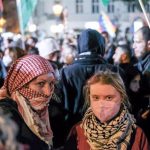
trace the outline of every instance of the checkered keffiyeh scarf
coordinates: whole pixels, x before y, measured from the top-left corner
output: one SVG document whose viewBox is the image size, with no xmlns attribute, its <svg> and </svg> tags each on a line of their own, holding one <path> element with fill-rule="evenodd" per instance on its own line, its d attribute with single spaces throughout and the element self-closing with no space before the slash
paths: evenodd
<svg viewBox="0 0 150 150">
<path fill-rule="evenodd" d="M 121 111 L 120 115 L 108 123 L 104 124 L 99 122 L 96 118 L 91 109 L 90 107 L 85 114 L 81 126 L 84 130 L 84 133 L 87 138 L 87 142 L 88 142 L 91 148 L 91 150 L 127 150 L 127 148 L 129 145 L 132 133 L 134 128 L 136 128 L 135 121 L 133 117 L 125 108 Z"/>
<path fill-rule="evenodd" d="M 40 99 L 43 100 L 43 104 L 47 102 L 45 101 L 48 99 L 46 95 L 40 93 L 32 90 L 33 89 L 25 88 L 24 86 L 35 78 L 39 76 L 40 75 L 48 73 L 53 73 L 54 75 L 54 71 L 49 61 L 38 55 L 27 55 L 23 57 L 16 60 L 10 68 L 7 76 L 5 80 L 4 85 L 0 90 L 0 99 L 8 97 L 12 98 L 13 100 L 17 102 L 19 111 L 21 114 L 23 118 L 31 130 L 40 138 L 48 143 L 47 141 L 52 139 L 52 132 L 50 127 L 48 111 L 48 107 L 45 107 L 45 110 L 39 114 L 34 112 L 32 109 L 34 106 L 30 106 L 30 100 L 35 101 L 35 107 L 37 105 L 36 100 Z"/>
<path fill-rule="evenodd" d="M 43 74 L 51 72 L 54 73 L 54 71 L 50 63 L 45 59 L 40 56 L 36 55 L 28 55 L 24 57 L 17 60 L 10 68 L 6 79 L 4 83 L 4 87 L 2 88 L 6 88 L 9 95 L 10 95 L 15 91 L 19 89 L 36 77 Z"/>
</svg>

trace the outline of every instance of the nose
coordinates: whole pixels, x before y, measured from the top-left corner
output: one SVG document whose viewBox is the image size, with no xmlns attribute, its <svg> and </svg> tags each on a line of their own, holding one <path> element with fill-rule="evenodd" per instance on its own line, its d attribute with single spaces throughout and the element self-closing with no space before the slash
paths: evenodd
<svg viewBox="0 0 150 150">
<path fill-rule="evenodd" d="M 51 96 L 54 90 L 54 89 L 53 85 L 46 84 L 43 90 L 43 93 L 49 97 L 50 96 Z"/>
</svg>

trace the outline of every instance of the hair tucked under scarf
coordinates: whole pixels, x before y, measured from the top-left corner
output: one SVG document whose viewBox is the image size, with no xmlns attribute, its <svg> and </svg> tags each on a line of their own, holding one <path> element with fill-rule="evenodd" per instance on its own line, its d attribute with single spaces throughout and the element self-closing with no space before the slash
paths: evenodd
<svg viewBox="0 0 150 150">
<path fill-rule="evenodd" d="M 33 101 L 37 101 L 38 99 L 42 99 L 42 105 L 44 104 L 45 106 L 46 102 L 44 100 L 46 97 L 46 95 L 40 93 L 33 90 L 29 88 L 25 88 L 24 86 L 35 78 L 39 76 L 47 73 L 51 73 L 54 74 L 54 71 L 49 61 L 38 55 L 27 55 L 23 57 L 16 60 L 10 68 L 8 72 L 8 74 L 4 82 L 4 86 L 0 89 L 0 99 L 4 99 L 4 98 L 8 97 L 12 99 L 17 102 L 18 108 L 18 109 L 24 120 L 28 126 L 39 138 L 47 143 L 47 144 L 52 145 L 52 140 L 53 134 L 51 130 L 49 119 L 48 110 L 48 106 L 43 110 L 42 110 L 40 115 L 38 112 L 33 111 L 33 106 L 32 106 L 27 102 Z"/>
<path fill-rule="evenodd" d="M 15 91 L 19 89 L 36 77 L 43 74 L 50 72 L 54 73 L 54 71 L 51 65 L 47 60 L 42 57 L 38 55 L 28 55 L 26 56 L 21 58 L 14 62 L 14 63 L 10 68 L 6 79 L 2 88 L 2 89 L 6 89 L 7 91 L 1 95 L 1 91 L 0 93 L 0 97 L 7 97 L 7 96 L 11 97 L 11 94 Z"/>
</svg>

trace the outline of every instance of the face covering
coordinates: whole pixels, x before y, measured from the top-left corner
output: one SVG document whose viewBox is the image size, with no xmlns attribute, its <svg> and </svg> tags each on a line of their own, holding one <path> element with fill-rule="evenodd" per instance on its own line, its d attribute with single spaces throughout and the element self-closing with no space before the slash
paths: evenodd
<svg viewBox="0 0 150 150">
<path fill-rule="evenodd" d="M 97 102 L 95 106 L 95 104 L 91 104 L 91 106 L 92 110 L 95 115 L 101 122 L 102 123 L 106 122 L 110 120 L 118 113 L 120 109 L 120 104 L 121 106 L 120 102 L 105 101 L 101 101 L 101 103 L 100 101 L 98 105 Z"/>
<path fill-rule="evenodd" d="M 42 93 L 35 91 L 30 88 L 26 87 L 24 87 L 18 90 L 21 94 L 23 96 L 27 99 L 27 103 L 35 110 L 38 111 L 42 110 L 48 106 L 50 100 L 53 93 L 54 88 L 51 89 L 51 94 L 52 95 L 48 96 L 44 94 L 40 94 Z"/>
</svg>

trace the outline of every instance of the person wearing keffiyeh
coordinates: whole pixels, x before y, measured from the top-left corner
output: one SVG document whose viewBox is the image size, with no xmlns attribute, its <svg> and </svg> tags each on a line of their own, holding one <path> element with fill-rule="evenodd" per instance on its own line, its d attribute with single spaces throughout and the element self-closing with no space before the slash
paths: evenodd
<svg viewBox="0 0 150 150">
<path fill-rule="evenodd" d="M 126 92 L 125 87 L 121 78 L 118 73 L 114 73 L 110 71 L 105 71 L 103 72 L 99 72 L 92 76 L 87 82 L 84 88 L 85 96 L 85 108 L 87 108 L 86 112 L 81 122 L 75 124 L 71 130 L 64 147 L 65 147 L 65 150 L 122 150 L 149 150 L 149 146 L 148 141 L 144 133 L 141 128 L 137 126 L 134 117 L 130 113 L 130 106 Z"/>
<path fill-rule="evenodd" d="M 15 61 L 10 68 L 6 78 L 3 86 L 0 90 L 0 109 L 2 109 L 5 114 L 9 114 L 19 127 L 19 131 L 17 137 L 18 142 L 29 145 L 30 149 L 41 150 L 51 150 L 53 145 L 53 133 L 51 129 L 48 109 L 48 105 L 54 91 L 54 86 L 55 78 L 54 71 L 50 63 L 45 59 L 40 56 L 36 55 L 27 55 L 20 58 Z"/>
</svg>

